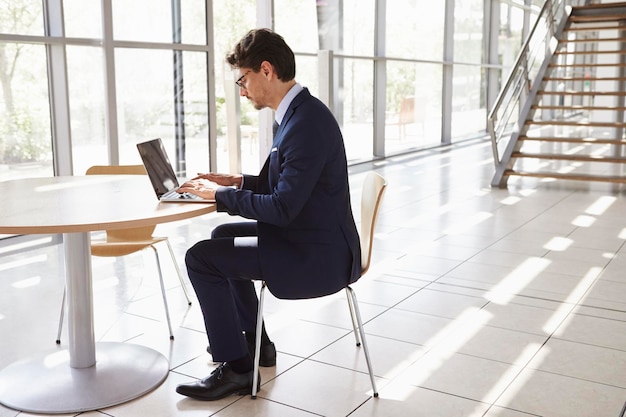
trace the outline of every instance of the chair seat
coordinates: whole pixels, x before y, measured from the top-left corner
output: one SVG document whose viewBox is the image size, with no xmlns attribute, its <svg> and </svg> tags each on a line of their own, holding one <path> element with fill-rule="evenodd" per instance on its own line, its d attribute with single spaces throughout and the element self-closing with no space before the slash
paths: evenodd
<svg viewBox="0 0 626 417">
<path fill-rule="evenodd" d="M 165 241 L 168 238 L 155 238 L 157 237 L 151 239 L 134 241 L 114 242 L 103 240 L 100 241 L 96 240 L 92 240 L 91 245 L 91 253 L 93 256 L 106 257 L 115 257 L 127 255 L 149 247 L 159 242 Z"/>
<path fill-rule="evenodd" d="M 93 256 L 104 257 L 115 257 L 122 256 L 137 252 L 152 245 L 155 242 L 138 242 L 130 244 L 128 243 L 115 243 L 101 242 L 103 243 L 92 242 L 91 247 L 91 253 Z"/>
</svg>

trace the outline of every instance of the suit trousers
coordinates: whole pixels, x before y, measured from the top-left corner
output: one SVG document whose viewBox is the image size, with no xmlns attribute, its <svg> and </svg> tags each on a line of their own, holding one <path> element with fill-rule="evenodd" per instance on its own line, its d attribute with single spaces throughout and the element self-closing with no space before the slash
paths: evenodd
<svg viewBox="0 0 626 417">
<path fill-rule="evenodd" d="M 214 229 L 211 239 L 198 242 L 187 251 L 185 260 L 189 278 L 199 301 L 214 361 L 219 362 L 231 361 L 242 358 L 249 353 L 243 332 L 255 333 L 258 299 L 253 280 L 262 280 L 258 247 L 256 243 L 257 231 L 256 222 L 244 222 L 223 224 Z"/>
</svg>

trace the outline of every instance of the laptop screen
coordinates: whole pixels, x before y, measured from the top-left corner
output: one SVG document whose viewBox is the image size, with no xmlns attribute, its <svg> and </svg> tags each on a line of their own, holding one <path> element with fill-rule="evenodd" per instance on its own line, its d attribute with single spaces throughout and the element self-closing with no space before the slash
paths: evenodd
<svg viewBox="0 0 626 417">
<path fill-rule="evenodd" d="M 179 183 L 165 150 L 161 139 L 157 138 L 152 140 L 136 144 L 151 182 L 156 193 L 159 198 L 167 192 L 178 187 Z"/>
</svg>

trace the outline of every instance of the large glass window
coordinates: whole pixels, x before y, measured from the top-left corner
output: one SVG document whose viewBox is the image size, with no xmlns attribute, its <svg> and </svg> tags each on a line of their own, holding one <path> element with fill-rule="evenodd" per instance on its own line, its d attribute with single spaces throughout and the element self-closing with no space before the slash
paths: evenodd
<svg viewBox="0 0 626 417">
<path fill-rule="evenodd" d="M 385 146 L 387 153 L 395 153 L 411 149 L 437 146 L 441 141 L 441 112 L 442 106 L 441 93 L 442 65 L 434 64 L 387 61 L 387 109 L 386 113 Z"/>
<path fill-rule="evenodd" d="M 435 146 L 441 142 L 442 68 L 440 64 L 421 63 L 418 61 L 431 61 L 442 62 L 443 56 L 445 2 L 434 2 L 427 0 L 402 0 L 387 3 L 386 24 L 386 55 L 392 58 L 386 63 L 386 76 L 385 153 L 392 154 L 412 149 Z M 406 61 L 393 61 L 394 57 L 408 60 Z"/>
<path fill-rule="evenodd" d="M 42 4 L 42 0 L 0 0 L 0 33 L 19 35 L 23 35 L 44 36 Z"/>
<path fill-rule="evenodd" d="M 452 84 L 451 133 L 453 138 L 462 138 L 486 133 L 486 86 L 485 69 L 480 65 L 487 60 L 483 55 L 483 34 L 485 23 L 483 7 L 484 0 L 467 0 L 460 2 L 455 2 L 454 17 L 454 59 Z M 472 63 L 476 65 L 463 65 Z"/>
<path fill-rule="evenodd" d="M 481 66 L 463 65 L 454 65 L 453 90 L 452 113 L 452 136 L 459 138 L 470 136 L 475 136 L 479 133 L 484 133 L 486 126 L 486 119 L 485 88 L 483 84 L 485 70 Z"/>
<path fill-rule="evenodd" d="M 174 39 L 172 30 L 173 26 L 172 9 L 180 4 L 181 38 L 181 43 L 196 44 L 204 44 L 206 40 L 205 11 L 205 0 L 112 0 L 113 7 L 114 35 L 115 40 L 124 40 L 171 43 Z"/>
<path fill-rule="evenodd" d="M 342 45 L 338 50 L 343 53 L 358 56 L 373 56 L 374 52 L 375 28 L 375 0 L 345 0 L 337 2 L 344 5 L 342 11 L 343 22 L 339 29 L 339 35 L 343 40 Z M 323 39 L 328 37 L 328 33 L 320 32 L 320 37 Z M 317 4 L 331 3 L 327 1 L 318 1 Z"/>
<path fill-rule="evenodd" d="M 256 26 L 255 13 L 241 11 L 253 11 L 256 6 L 254 0 L 230 0 L 228 1 L 214 1 L 213 10 L 215 69 L 215 86 L 217 117 L 217 170 L 224 172 L 232 172 L 229 163 L 229 150 L 228 141 L 229 135 L 236 135 L 238 132 L 229 132 L 227 121 L 228 119 L 226 100 L 228 90 L 233 100 L 240 100 L 241 136 L 240 154 L 242 171 L 248 173 L 255 173 L 259 168 L 258 124 L 258 111 L 245 99 L 238 99 L 239 90 L 234 88 L 234 75 L 229 66 L 225 61 L 226 54 L 231 52 L 233 47 L 248 31 Z"/>
<path fill-rule="evenodd" d="M 101 48 L 78 46 L 68 46 L 67 51 L 68 79 L 73 159 L 73 172 L 78 175 L 83 174 L 90 166 L 98 164 L 108 164 L 108 150 L 105 131 L 105 108 L 104 69 L 103 56 Z"/>
<path fill-rule="evenodd" d="M 345 87 L 339 101 L 339 105 L 336 109 L 336 113 L 341 115 L 343 122 L 343 133 L 348 161 L 372 157 L 373 139 L 373 63 L 369 60 L 345 59 L 341 62 L 344 68 L 343 75 L 343 83 Z"/>
<path fill-rule="evenodd" d="M 0 118 L 0 180 L 14 176 L 53 175 L 53 151 L 62 153 L 61 165 L 73 160 L 73 167 L 62 166 L 62 171 L 82 174 L 89 165 L 108 163 L 139 163 L 136 142 L 161 136 L 174 165 L 182 175 L 208 169 L 210 133 L 216 132 L 217 170 L 231 171 L 233 161 L 245 172 L 256 172 L 264 158 L 259 152 L 266 140 L 259 131 L 259 114 L 233 85 L 234 74 L 224 61 L 225 55 L 248 30 L 257 26 L 257 10 L 273 10 L 275 30 L 284 36 L 296 54 L 297 79 L 319 97 L 319 50 L 334 51 L 332 108 L 344 134 L 349 161 L 371 159 L 373 148 L 390 155 L 484 133 L 487 108 L 486 94 L 510 72 L 524 37 L 533 22 L 542 0 L 505 0 L 492 10 L 500 14 L 500 27 L 488 28 L 484 16 L 484 0 L 455 0 L 453 17 L 446 14 L 447 1 L 413 0 L 386 1 L 386 22 L 376 22 L 376 0 L 334 0 L 291 2 L 287 0 L 110 0 L 112 16 L 104 16 L 103 0 L 62 0 L 46 3 L 40 0 L 0 0 L 0 104 L 4 117 Z M 498 38 L 498 59 L 488 71 L 484 54 L 485 40 Z M 213 45 L 207 45 L 207 4 L 212 6 Z M 384 129 L 375 128 L 374 109 L 385 109 Z M 453 54 L 444 59 L 444 38 L 453 40 Z M 105 27 L 113 27 L 113 43 L 102 44 Z M 375 40 L 385 38 L 384 54 L 375 55 Z M 43 14 L 61 4 L 63 11 L 45 19 Z M 216 115 L 210 115 L 208 97 L 215 97 Z M 375 70 L 386 83 L 375 90 Z M 384 92 L 384 103 L 375 103 L 375 91 Z M 50 22 L 52 41 L 46 37 L 44 21 Z M 487 29 L 500 30 L 497 37 L 485 35 Z M 55 78 L 49 78 L 48 68 L 55 68 Z M 53 132 L 72 132 L 52 138 Z M 216 120 L 215 126 L 209 127 L 209 120 Z"/>
<path fill-rule="evenodd" d="M 150 42 L 159 42 L 168 43 L 172 42 L 172 15 L 171 11 L 172 5 L 172 0 L 135 0 L 131 1 L 123 0 L 112 0 L 114 39 L 119 40 L 126 40 Z"/>
<path fill-rule="evenodd" d="M 63 0 L 63 9 L 65 25 L 65 34 L 67 37 L 90 38 L 100 39 L 102 36 L 102 27 L 101 0 Z"/>
<path fill-rule="evenodd" d="M 48 176 L 53 175 L 50 123 L 50 110 L 48 102 L 48 90 L 45 46 L 38 45 L 0 42 L 0 84 L 2 91 L 0 98 L 1 117 L 0 118 L 0 179 L 7 179 L 17 177 Z"/>
<path fill-rule="evenodd" d="M 120 138 L 120 158 L 123 163 L 133 163 L 139 161 L 137 151 L 133 148 L 137 142 L 158 137 L 168 142 L 173 137 L 175 121 L 173 115 L 173 101 L 172 52 L 164 50 L 118 49 L 115 56 L 116 68 L 116 75 L 118 134 Z M 173 155 L 171 147 L 168 151 L 171 159 Z"/>
<path fill-rule="evenodd" d="M 348 159 L 354 160 L 372 157 L 373 141 L 373 104 L 374 0 L 333 0 L 314 2 L 290 2 L 286 0 L 275 0 L 275 28 L 285 39 L 297 55 L 297 80 L 310 89 L 313 95 L 317 95 L 318 65 L 317 59 L 301 56 L 305 54 L 317 54 L 318 50 L 332 50 L 335 55 L 333 76 L 335 94 L 333 98 L 334 113 L 342 129 Z M 356 56 L 371 58 L 369 59 L 352 59 Z"/>
<path fill-rule="evenodd" d="M 483 24 L 484 20 L 483 11 L 483 0 L 464 0 L 455 2 L 454 17 L 454 62 L 482 64 L 483 52 Z"/>
<path fill-rule="evenodd" d="M 504 3 L 501 4 L 499 40 L 498 47 L 499 55 L 499 59 L 502 66 L 504 75 L 507 77 L 518 55 L 522 45 L 522 34 L 524 18 L 524 9 Z"/>
<path fill-rule="evenodd" d="M 275 0 L 275 23 L 274 30 L 282 36 L 295 53 L 311 53 L 315 54 L 320 49 L 318 37 L 318 14 L 331 7 L 320 1 L 318 5 L 313 1 L 303 1 Z M 300 67 L 296 70 L 299 74 Z"/>
<path fill-rule="evenodd" d="M 52 175 L 52 148 L 50 132 L 50 110 L 47 99 L 48 95 L 46 56 L 45 47 L 31 44 L 0 41 L 0 115 L 0 179 L 41 175 Z M 0 0 L 0 33 L 15 35 L 43 35 L 42 1 L 34 0 Z"/>
<path fill-rule="evenodd" d="M 420 60 L 428 60 L 441 61 L 443 56 L 444 22 L 445 1 L 434 2 L 430 0 L 398 0 L 387 2 L 386 55 L 393 58 L 408 58 Z"/>
</svg>

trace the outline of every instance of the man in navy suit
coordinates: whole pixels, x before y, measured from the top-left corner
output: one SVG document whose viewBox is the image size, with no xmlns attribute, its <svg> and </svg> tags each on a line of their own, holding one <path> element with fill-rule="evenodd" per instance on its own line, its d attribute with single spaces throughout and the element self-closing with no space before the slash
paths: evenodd
<svg viewBox="0 0 626 417">
<path fill-rule="evenodd" d="M 227 62 L 240 74 L 237 82 L 241 96 L 248 98 L 257 109 L 270 108 L 275 111 L 275 135 L 270 154 L 258 176 L 214 173 L 202 174 L 181 186 L 179 190 L 215 199 L 218 210 L 253 220 L 221 225 L 214 230 L 211 239 L 198 242 L 187 252 L 186 263 L 189 276 L 200 303 L 214 361 L 222 363 L 211 375 L 197 382 L 177 386 L 178 393 L 201 400 L 215 400 L 236 393 L 241 395 L 252 392 L 253 362 L 251 352 L 254 345 L 258 302 L 253 280 L 265 280 L 270 291 L 279 298 L 308 298 L 332 294 L 360 278 L 360 243 L 351 208 L 345 150 L 342 135 L 336 119 L 326 106 L 295 81 L 295 59 L 292 51 L 281 36 L 268 29 L 255 29 L 246 34 L 227 57 Z M 260 363 L 266 366 L 275 365 L 276 349 L 263 328 Z M 221 187 L 211 188 L 205 180 L 216 182 Z"/>
</svg>

